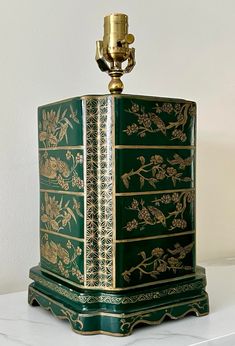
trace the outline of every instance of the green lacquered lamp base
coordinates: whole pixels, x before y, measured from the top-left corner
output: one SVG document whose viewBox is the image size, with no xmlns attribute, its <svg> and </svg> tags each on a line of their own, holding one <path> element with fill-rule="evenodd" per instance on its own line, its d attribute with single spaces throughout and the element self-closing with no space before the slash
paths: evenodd
<svg viewBox="0 0 235 346">
<path fill-rule="evenodd" d="M 69 320 L 71 326 L 74 331 L 81 334 L 107 334 L 117 336 L 125 336 L 130 334 L 135 326 L 139 324 L 150 324 L 148 325 L 160 324 L 165 318 L 178 319 L 183 317 L 192 312 L 198 316 L 203 316 L 209 314 L 209 307 L 208 296 L 205 291 L 206 281 L 205 270 L 201 267 L 197 267 L 195 276 L 162 284 L 155 285 L 153 288 L 148 287 L 144 289 L 132 290 L 121 292 L 90 290 L 85 290 L 77 289 L 61 282 L 61 281 L 51 277 L 41 271 L 39 266 L 30 269 L 30 278 L 35 281 L 29 286 L 28 300 L 30 305 L 39 305 L 47 310 L 50 310 L 57 318 Z"/>
</svg>

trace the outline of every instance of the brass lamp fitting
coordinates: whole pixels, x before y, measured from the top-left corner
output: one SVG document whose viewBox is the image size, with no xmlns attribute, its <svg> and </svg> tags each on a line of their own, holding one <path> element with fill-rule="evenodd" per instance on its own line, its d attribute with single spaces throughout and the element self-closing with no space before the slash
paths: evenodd
<svg viewBox="0 0 235 346">
<path fill-rule="evenodd" d="M 96 60 L 101 71 L 107 72 L 111 78 L 111 80 L 108 87 L 111 94 L 120 94 L 123 90 L 123 84 L 120 78 L 124 73 L 128 73 L 132 70 L 135 65 L 135 49 L 128 46 L 134 42 L 134 36 L 128 32 L 128 16 L 124 14 L 116 13 L 118 14 L 112 14 L 104 17 L 104 32 L 103 41 L 96 41 Z M 122 68 L 122 63 L 126 61 L 127 59 L 127 64 L 125 68 Z"/>
</svg>

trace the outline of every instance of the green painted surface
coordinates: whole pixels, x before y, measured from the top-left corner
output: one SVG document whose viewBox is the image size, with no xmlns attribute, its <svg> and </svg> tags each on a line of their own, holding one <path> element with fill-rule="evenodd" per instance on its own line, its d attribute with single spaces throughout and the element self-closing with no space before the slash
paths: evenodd
<svg viewBox="0 0 235 346">
<path fill-rule="evenodd" d="M 115 98 L 115 107 L 116 111 L 115 115 L 116 135 L 116 144 L 121 145 L 141 145 L 195 145 L 195 140 L 194 135 L 195 131 L 196 115 L 196 104 L 193 102 L 183 100 L 162 98 L 155 97 L 151 98 L 142 96 L 140 97 L 133 95 L 122 95 Z"/>
<path fill-rule="evenodd" d="M 205 292 L 205 274 L 201 268 L 196 269 L 195 252 L 195 164 L 196 106 L 195 102 L 177 99 L 129 95 L 96 95 L 74 98 L 39 107 L 38 112 L 40 184 L 40 268 L 33 268 L 29 274 L 34 282 L 29 289 L 29 303 L 36 302 L 59 317 L 68 319 L 73 329 L 83 333 L 110 333 L 114 335 L 129 335 L 136 324 L 143 320 L 147 323 L 161 323 L 166 313 L 173 318 L 178 318 L 193 310 L 198 315 L 208 314 L 208 298 Z M 81 315 L 88 310 L 88 316 Z M 150 308 L 155 310 L 147 312 Z"/>
<path fill-rule="evenodd" d="M 81 238 L 83 238 L 84 234 L 84 197 L 75 195 L 59 193 L 41 192 L 40 195 L 40 229 L 56 232 L 59 234 Z"/>
<path fill-rule="evenodd" d="M 117 287 L 126 287 L 144 284 L 158 280 L 172 279 L 179 276 L 191 274 L 195 271 L 195 238 L 194 234 L 188 234 L 175 237 L 155 239 L 136 241 L 128 243 L 118 243 L 116 246 L 116 261 L 117 263 L 116 276 Z"/>
<path fill-rule="evenodd" d="M 51 278 L 40 272 L 39 267 L 31 268 L 30 276 L 35 282 L 29 286 L 29 304 L 34 305 L 39 305 L 44 308 L 51 311 L 54 315 L 61 319 L 67 319 L 70 323 L 72 329 L 77 332 L 83 334 L 96 334 L 101 333 L 120 336 L 129 335 L 135 326 L 142 322 L 146 324 L 158 324 L 162 322 L 166 316 L 175 319 L 185 316 L 189 313 L 194 313 L 198 316 L 203 316 L 209 313 L 209 308 L 208 297 L 204 290 L 206 282 L 205 274 L 202 268 L 198 267 L 194 278 L 182 280 L 171 284 L 167 284 L 157 285 L 151 288 L 141 289 L 134 292 L 118 293 L 74 289 Z"/>
<path fill-rule="evenodd" d="M 42 106 L 38 108 L 38 132 L 39 148 L 62 146 L 74 146 L 83 144 L 82 119 L 82 106 L 80 98 L 66 100 L 58 103 L 53 103 L 48 105 Z"/>
<path fill-rule="evenodd" d="M 117 197 L 116 200 L 116 209 L 117 239 L 128 239 L 137 237 L 145 237 L 165 235 L 172 235 L 175 233 L 181 233 L 191 231 L 195 229 L 195 217 L 194 213 L 195 207 L 195 195 L 194 191 L 175 191 L 177 192 L 165 193 L 161 193 L 150 195 L 125 196 Z"/>
<path fill-rule="evenodd" d="M 192 188 L 195 184 L 194 179 L 194 164 L 195 154 L 194 150 L 178 149 L 142 149 L 128 149 L 116 150 L 116 192 L 130 192 L 155 191 Z"/>
<path fill-rule="evenodd" d="M 68 279 L 83 286 L 84 278 L 84 274 L 83 270 L 84 264 L 84 249 L 83 242 L 70 238 L 70 239 L 61 237 L 55 234 L 45 233 L 47 232 L 41 232 L 40 243 L 41 256 L 41 260 L 40 264 L 42 268 L 51 271 L 51 272 L 60 276 L 64 279 Z"/>
<path fill-rule="evenodd" d="M 68 149 L 53 150 L 49 149 L 50 150 L 40 151 L 39 156 L 40 182 L 41 189 L 57 190 L 61 191 L 82 192 L 84 191 L 83 164 L 83 150 L 73 149 L 66 150 Z"/>
</svg>

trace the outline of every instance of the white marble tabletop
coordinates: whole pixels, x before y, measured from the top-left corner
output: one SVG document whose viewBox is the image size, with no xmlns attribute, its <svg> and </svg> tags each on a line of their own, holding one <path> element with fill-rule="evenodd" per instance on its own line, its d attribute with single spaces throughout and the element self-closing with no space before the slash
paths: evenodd
<svg viewBox="0 0 235 346">
<path fill-rule="evenodd" d="M 210 346 L 235 346 L 235 258 L 232 258 L 210 262 L 206 264 L 209 297 L 210 301 L 210 315 L 203 317 L 199 317 L 189 316 L 177 321 L 168 321 L 158 326 L 146 326 L 134 330 L 132 335 L 127 337 L 114 337 L 102 335 L 88 336 L 79 335 L 73 332 L 70 328 L 68 322 L 59 320 L 55 318 L 48 312 L 38 307 L 30 307 L 27 303 L 27 293 L 23 292 L 0 295 L 0 346 L 74 346 L 87 346 L 92 345 L 95 341 L 95 346 L 117 346 L 145 346 L 191 346 L 195 345 Z"/>
</svg>

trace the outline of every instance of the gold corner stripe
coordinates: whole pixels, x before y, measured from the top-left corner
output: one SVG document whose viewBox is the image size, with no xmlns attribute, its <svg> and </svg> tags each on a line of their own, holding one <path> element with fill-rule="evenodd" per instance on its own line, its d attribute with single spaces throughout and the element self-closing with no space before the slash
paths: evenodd
<svg viewBox="0 0 235 346">
<path fill-rule="evenodd" d="M 41 230 L 42 232 L 54 235 L 65 238 L 70 239 L 72 239 L 80 242 L 84 242 L 84 239 L 82 238 L 71 236 L 67 235 L 52 231 L 46 229 L 40 228 L 40 232 Z"/>
<path fill-rule="evenodd" d="M 88 286 L 77 284 L 76 282 L 72 281 L 52 272 L 49 270 L 41 267 L 40 269 L 41 271 L 46 273 L 57 278 L 62 281 L 68 283 L 72 286 L 85 289 L 94 290 L 101 289 L 99 290 L 108 291 L 123 291 L 130 290 L 138 288 L 151 286 L 156 285 L 163 283 L 168 283 L 184 279 L 195 277 L 195 273 L 183 275 L 178 277 L 172 278 L 171 279 L 157 280 L 150 282 L 146 283 L 122 288 L 118 287 L 113 288 L 109 287 L 99 286 Z"/>
<path fill-rule="evenodd" d="M 181 232 L 179 233 L 167 234 L 155 236 L 143 237 L 134 238 L 124 239 L 118 239 L 117 238 L 116 243 L 126 243 L 138 241 L 142 241 L 149 240 L 165 238 L 172 237 L 185 236 L 183 235 L 195 234 L 195 230 L 191 231 Z"/>
<path fill-rule="evenodd" d="M 112 273 L 113 279 L 113 288 L 117 287 L 116 286 L 116 197 L 115 199 L 116 191 L 116 183 L 115 179 L 116 179 L 116 168 L 115 147 L 115 99 L 113 95 L 112 96 L 112 102 L 111 106 L 112 118 L 112 182 L 113 186 L 112 191 L 112 202 L 113 216 L 114 214 L 113 221 L 113 247 L 112 251 L 113 263 Z"/>
<path fill-rule="evenodd" d="M 84 196 L 84 192 L 80 192 L 66 191 L 57 190 L 49 189 L 40 189 L 40 192 L 42 192 L 54 193 L 61 194 L 73 195 L 80 196 Z"/>
<path fill-rule="evenodd" d="M 195 145 L 189 146 L 183 146 L 163 145 L 115 145 L 115 149 L 195 149 L 196 147 Z"/>
<path fill-rule="evenodd" d="M 158 194 L 171 193 L 184 192 L 191 191 L 195 191 L 195 188 L 190 188 L 186 189 L 180 189 L 164 190 L 150 191 L 146 191 L 140 192 L 142 191 L 132 192 L 120 192 L 116 193 L 116 196 L 127 196 L 144 195 L 153 195 Z"/>
<path fill-rule="evenodd" d="M 39 151 L 60 150 L 79 150 L 77 149 L 83 150 L 84 148 L 84 146 L 82 145 L 79 145 L 75 146 L 61 146 L 49 147 L 39 148 Z"/>
<path fill-rule="evenodd" d="M 84 156 L 83 165 L 83 178 L 86 185 L 87 177 L 87 118 L 85 108 L 86 106 L 83 99 L 81 99 L 81 103 L 83 116 L 82 128 L 83 132 L 83 139 L 84 147 L 83 158 Z M 87 272 L 86 268 L 87 256 L 87 251 L 86 247 L 87 241 L 87 221 L 86 223 L 87 217 L 87 190 L 88 189 L 84 188 L 84 199 L 83 203 L 84 211 L 84 221 L 85 219 L 84 226 L 84 248 L 83 252 L 84 260 L 83 266 L 84 276 L 84 284 L 86 287 L 87 281 Z"/>
</svg>

